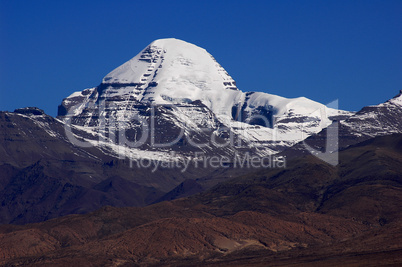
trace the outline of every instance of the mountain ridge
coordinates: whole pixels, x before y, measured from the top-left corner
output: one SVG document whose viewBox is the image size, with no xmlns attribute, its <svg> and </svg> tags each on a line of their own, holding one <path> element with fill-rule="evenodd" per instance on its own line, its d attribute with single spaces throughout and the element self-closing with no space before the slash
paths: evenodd
<svg viewBox="0 0 402 267">
<path fill-rule="evenodd" d="M 74 93 L 65 99 L 59 107 L 58 118 L 75 126 L 84 127 L 97 138 L 101 138 L 110 144 L 116 144 L 127 153 L 153 150 L 154 146 L 149 139 L 155 136 L 144 135 L 143 125 L 152 125 L 152 119 L 158 120 L 159 124 L 154 127 L 156 132 L 165 132 L 171 137 L 161 141 L 177 153 L 178 157 L 193 157 L 196 151 L 232 156 L 236 153 L 243 153 L 244 148 L 253 153 L 261 156 L 279 152 L 316 133 L 327 127 L 338 116 L 350 116 L 352 113 L 331 108 L 303 97 L 291 99 L 260 92 L 242 92 L 237 88 L 234 80 L 213 57 L 204 49 L 177 39 L 162 39 L 154 41 L 133 58 L 106 75 L 99 86 Z M 132 133 L 130 137 L 125 138 L 126 144 L 118 144 L 119 141 L 109 137 L 124 136 L 129 128 Z M 164 149 L 156 148 L 159 158 L 166 154 Z M 109 148 L 109 153 L 116 154 L 116 149 Z M 106 143 L 97 144 L 89 139 L 94 145 L 102 146 Z M 121 151 L 120 156 L 126 156 Z"/>
</svg>

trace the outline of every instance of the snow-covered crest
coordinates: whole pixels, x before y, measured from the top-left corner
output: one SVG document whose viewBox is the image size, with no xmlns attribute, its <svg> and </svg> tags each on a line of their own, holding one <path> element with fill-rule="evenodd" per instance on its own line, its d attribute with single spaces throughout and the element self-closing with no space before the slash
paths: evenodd
<svg viewBox="0 0 402 267">
<path fill-rule="evenodd" d="M 103 132 L 98 129 L 100 119 L 112 120 L 130 128 L 136 127 L 129 119 L 135 117 L 145 120 L 149 119 L 149 115 L 145 115 L 150 104 L 175 105 L 175 110 L 164 110 L 158 118 L 164 126 L 166 131 L 171 131 L 173 125 L 179 129 L 184 129 L 186 136 L 200 135 L 207 139 L 204 132 L 206 126 L 210 135 L 225 136 L 225 131 L 232 132 L 250 148 L 254 148 L 263 154 L 277 152 L 320 131 L 331 123 L 330 117 L 338 115 L 338 110 L 328 108 L 324 105 L 303 97 L 290 99 L 270 94 L 257 92 L 243 92 L 238 89 L 234 80 L 216 60 L 204 49 L 192 44 L 176 39 L 161 39 L 153 42 L 133 58 L 106 75 L 99 86 L 73 94 L 63 101 L 62 107 L 76 117 L 73 121 L 79 126 L 92 127 L 95 132 Z M 106 102 L 108 107 L 104 111 L 96 110 L 96 107 Z M 208 149 L 215 150 L 212 144 Z M 74 106 L 75 110 L 69 110 Z M 183 149 L 182 145 L 177 149 Z"/>
<path fill-rule="evenodd" d="M 118 93 L 114 90 L 109 90 L 108 96 L 113 96 L 117 94 L 125 94 L 130 92 L 140 101 L 155 101 L 160 104 L 169 103 L 183 103 L 191 101 L 200 100 L 210 108 L 217 112 L 240 97 L 239 93 L 234 80 L 205 49 L 199 47 L 181 40 L 171 38 L 157 40 L 153 42 L 132 59 L 122 65 L 106 75 L 102 82 L 104 84 L 117 84 L 131 88 L 128 90 L 121 88 Z"/>
<path fill-rule="evenodd" d="M 102 84 L 120 84 L 120 90 L 111 89 L 104 92 L 109 97 L 130 93 L 139 101 L 154 101 L 159 104 L 174 104 L 200 100 L 217 115 L 227 115 L 231 113 L 231 109 L 235 104 L 242 105 L 246 98 L 245 94 L 238 89 L 234 80 L 216 60 L 204 49 L 192 44 L 177 39 L 169 38 L 154 41 L 133 58 L 117 68 L 104 77 Z M 257 93 L 248 98 L 248 107 L 271 106 L 277 115 L 283 115 L 290 111 L 309 114 L 322 107 L 322 104 L 303 98 L 289 99 L 265 93 Z"/>
</svg>

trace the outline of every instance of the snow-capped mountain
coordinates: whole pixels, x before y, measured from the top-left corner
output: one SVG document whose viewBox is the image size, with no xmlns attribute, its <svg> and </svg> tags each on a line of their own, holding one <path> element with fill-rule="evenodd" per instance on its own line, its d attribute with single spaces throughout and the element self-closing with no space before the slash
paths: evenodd
<svg viewBox="0 0 402 267">
<path fill-rule="evenodd" d="M 238 89 L 234 80 L 216 60 L 206 50 L 189 43 L 175 39 L 161 39 L 153 42 L 133 58 L 106 75 L 99 86 L 74 93 L 65 99 L 59 107 L 58 118 L 88 132 L 86 140 L 106 151 L 121 155 L 129 153 L 143 157 L 158 157 L 162 159 L 170 157 L 173 150 L 182 156 L 192 156 L 194 152 L 213 153 L 228 155 L 246 150 L 261 155 L 276 153 L 300 141 L 330 125 L 333 119 L 340 115 L 349 116 L 353 113 L 339 111 L 303 97 L 291 99 L 260 92 L 243 92 Z"/>
<path fill-rule="evenodd" d="M 376 136 L 387 135 L 397 133 L 401 133 L 402 121 L 402 89 L 400 93 L 391 99 L 381 104 L 365 107 L 355 114 L 347 119 L 340 122 L 342 131 L 348 131 L 348 135 L 368 139 Z"/>
<path fill-rule="evenodd" d="M 402 133 L 402 89 L 399 94 L 386 102 L 375 105 L 363 107 L 361 110 L 352 115 L 343 117 L 339 115 L 338 120 L 333 122 L 337 129 L 337 135 L 335 143 L 333 142 L 337 150 L 342 150 L 350 146 L 370 139 L 379 136 L 383 136 Z M 306 143 L 316 151 L 314 152 L 328 153 L 327 146 L 328 136 L 327 127 L 320 132 L 307 138 L 301 142 L 284 151 L 281 155 L 284 155 L 289 158 L 298 157 L 302 155 L 306 155 L 312 153 L 306 149 Z"/>
<path fill-rule="evenodd" d="M 315 153 L 332 152 L 327 143 L 329 130 L 328 125 L 338 125 L 339 133 L 335 147 L 341 149 L 376 136 L 402 133 L 402 93 L 382 104 L 365 107 L 357 113 L 336 110 L 302 97 L 293 99 L 257 92 L 243 92 L 238 89 L 235 82 L 215 60 L 203 49 L 180 40 L 166 39 L 153 42 L 135 57 L 108 74 L 98 86 L 74 93 L 65 99 L 59 107 L 58 118 L 52 118 L 39 109 L 34 107 L 18 109 L 13 112 L 0 112 L 0 197 L 1 223 L 16 223 L 35 222 L 71 213 L 89 212 L 106 205 L 119 206 L 142 206 L 159 201 L 189 195 L 212 187 L 219 183 L 261 168 L 236 166 L 232 161 L 217 167 L 212 164 L 197 165 L 198 157 L 227 156 L 231 160 L 246 153 L 261 156 L 275 154 L 288 158 L 311 154 L 312 150 L 306 149 L 306 144 L 313 148 Z M 131 159 L 145 160 L 141 166 L 132 163 Z"/>
</svg>

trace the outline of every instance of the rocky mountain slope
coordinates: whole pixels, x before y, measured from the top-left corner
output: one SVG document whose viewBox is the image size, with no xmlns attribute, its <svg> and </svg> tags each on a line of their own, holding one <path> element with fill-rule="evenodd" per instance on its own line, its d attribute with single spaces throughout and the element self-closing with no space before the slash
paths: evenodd
<svg viewBox="0 0 402 267">
<path fill-rule="evenodd" d="M 303 265 L 353 266 L 357 262 L 370 265 L 401 264 L 402 238 L 401 233 L 402 201 L 402 136 L 398 134 L 374 138 L 350 147 L 340 153 L 340 165 L 335 167 L 312 156 L 297 159 L 284 170 L 262 170 L 218 185 L 210 190 L 192 197 L 157 204 L 142 208 L 117 208 L 107 207 L 86 215 L 72 215 L 36 224 L 21 226 L 4 225 L 0 227 L 0 255 L 2 264 L 9 266 L 23 264 L 31 266 L 44 266 L 84 264 L 112 266 L 121 265 L 211 265 L 262 266 L 268 262 L 277 266 L 294 264 Z"/>
<path fill-rule="evenodd" d="M 377 136 L 381 136 L 396 133 L 402 133 L 402 90 L 395 96 L 386 102 L 376 105 L 363 107 L 362 109 L 354 114 L 335 121 L 327 128 L 316 134 L 309 137 L 295 145 L 279 153 L 291 158 L 303 155 L 323 153 L 330 153 L 327 151 L 335 151 L 342 150 L 350 146 Z M 332 128 L 332 132 L 327 131 Z M 330 139 L 335 137 L 335 141 Z"/>
<path fill-rule="evenodd" d="M 92 211 L 106 205 L 119 206 L 142 206 L 152 203 L 185 180 L 190 178 L 195 179 L 208 174 L 208 170 L 203 174 L 190 169 L 185 173 L 176 168 L 157 169 L 153 172 L 146 168 L 138 168 L 134 165 L 130 167 L 130 162 L 106 155 L 100 150 L 95 147 L 81 148 L 73 145 L 66 136 L 62 122 L 45 114 L 41 110 L 34 108 L 27 108 L 9 112 L 0 112 L 0 223 L 20 223 L 36 222 L 73 213 L 84 213 Z"/>
</svg>

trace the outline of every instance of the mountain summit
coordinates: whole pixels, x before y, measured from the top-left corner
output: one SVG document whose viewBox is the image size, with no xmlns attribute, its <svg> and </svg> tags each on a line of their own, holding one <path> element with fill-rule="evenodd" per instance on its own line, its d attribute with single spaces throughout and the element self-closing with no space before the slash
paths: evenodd
<svg viewBox="0 0 402 267">
<path fill-rule="evenodd" d="M 278 152 L 325 128 L 340 114 L 347 115 L 352 114 L 328 108 L 324 105 L 303 97 L 290 99 L 266 93 L 252 92 L 243 92 L 238 89 L 234 80 L 216 60 L 204 49 L 192 44 L 176 39 L 161 39 L 153 42 L 133 58 L 106 75 L 99 86 L 74 93 L 65 99 L 59 107 L 59 118 L 65 121 L 72 118 L 70 123 L 78 127 L 83 126 L 90 132 L 89 142 L 104 148 L 112 144 L 107 151 L 121 155 L 121 147 L 126 152 L 127 145 L 119 143 L 119 147 L 114 146 L 118 140 L 115 136 L 127 135 L 127 130 L 131 130 L 131 141 L 137 142 L 141 135 L 142 143 L 130 149 L 141 156 L 167 158 L 166 150 L 154 147 L 150 140 L 157 140 L 182 155 L 189 156 L 196 152 L 232 155 L 244 149 L 262 156 Z M 144 122 L 148 125 L 152 124 L 154 136 L 144 135 Z M 157 126 L 152 122 L 157 117 Z M 100 136 L 105 142 L 98 141 Z M 151 156 L 149 150 L 156 153 Z M 106 129 L 99 129 L 100 125 Z"/>
<path fill-rule="evenodd" d="M 176 39 L 161 39 L 153 42 L 133 58 L 111 72 L 103 78 L 102 85 L 107 88 L 103 93 L 103 97 L 112 97 L 117 95 L 128 94 L 133 95 L 135 100 L 143 102 L 154 101 L 159 104 L 178 103 L 200 100 L 210 108 L 216 112 L 227 106 L 226 100 L 235 100 L 238 96 L 236 84 L 234 80 L 212 56 L 206 50 L 192 44 Z M 120 87 L 120 91 L 113 90 L 114 87 Z"/>
<path fill-rule="evenodd" d="M 243 104 L 249 93 L 247 95 L 238 89 L 235 81 L 219 63 L 204 49 L 184 41 L 172 38 L 155 40 L 133 58 L 106 75 L 103 79 L 100 87 L 103 98 L 109 98 L 126 94 L 143 103 L 152 102 L 159 104 L 179 104 L 199 100 L 216 114 L 231 114 L 233 106 Z M 250 98 L 250 106 L 275 106 L 275 112 L 283 114 L 294 105 L 303 106 L 308 112 L 312 112 L 321 107 L 319 103 L 303 98 L 289 99 L 267 94 L 257 94 Z"/>
</svg>

